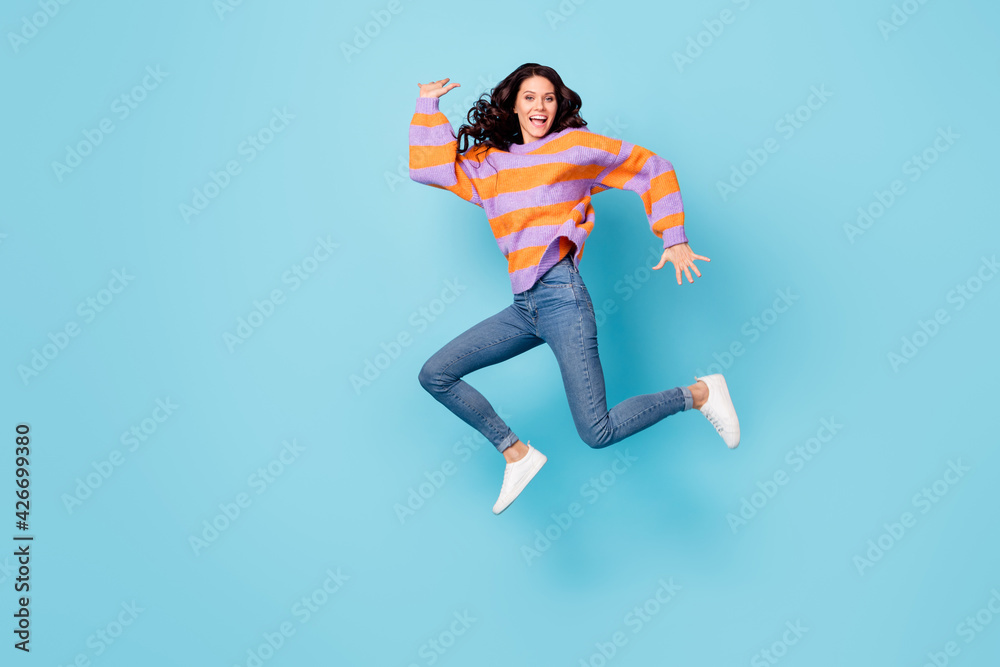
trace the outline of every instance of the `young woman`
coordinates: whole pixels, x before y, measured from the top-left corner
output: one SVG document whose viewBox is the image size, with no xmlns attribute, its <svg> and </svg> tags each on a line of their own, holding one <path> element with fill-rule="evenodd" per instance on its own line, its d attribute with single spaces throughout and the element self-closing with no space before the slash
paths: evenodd
<svg viewBox="0 0 1000 667">
<path fill-rule="evenodd" d="M 411 179 L 447 190 L 484 209 L 508 267 L 514 303 L 448 342 L 422 366 L 418 382 L 437 400 L 491 441 L 507 460 L 501 490 L 492 512 L 499 514 L 510 504 L 548 459 L 540 451 L 519 439 L 480 393 L 460 378 L 475 370 L 501 362 L 546 342 L 556 356 L 575 426 L 582 440 L 594 449 L 609 446 L 675 413 L 696 408 L 709 420 L 731 449 L 740 444 L 739 424 L 724 377 L 719 374 L 696 377 L 696 384 L 629 398 L 608 410 L 592 302 L 578 270 L 586 239 L 595 224 L 590 195 L 612 187 L 636 192 L 641 198 L 653 233 L 663 240 L 664 252 L 654 271 L 671 261 L 680 286 L 682 270 L 691 284 L 691 271 L 701 277 L 694 260 L 711 261 L 691 251 L 684 232 L 682 200 L 672 164 L 642 147 L 591 132 L 579 114 L 582 99 L 549 67 L 527 62 L 494 87 L 488 100 L 478 99 L 458 133 L 465 143 L 461 150 L 448 118 L 439 111 L 439 98 L 458 85 L 445 79 L 419 85 L 420 92 L 409 130 Z"/>
</svg>

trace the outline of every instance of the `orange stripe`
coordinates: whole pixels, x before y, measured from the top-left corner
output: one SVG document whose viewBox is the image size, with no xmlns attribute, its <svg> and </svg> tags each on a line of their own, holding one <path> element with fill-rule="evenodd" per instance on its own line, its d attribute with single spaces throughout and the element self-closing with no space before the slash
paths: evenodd
<svg viewBox="0 0 1000 667">
<path fill-rule="evenodd" d="M 409 149 L 410 163 L 416 168 L 436 167 L 443 164 L 454 163 L 456 159 L 455 150 L 455 141 L 439 146 L 420 146 L 410 145 Z"/>
<path fill-rule="evenodd" d="M 621 140 L 608 138 L 586 130 L 582 130 L 578 132 L 569 132 L 564 136 L 547 143 L 536 150 L 528 150 L 534 155 L 540 155 L 558 153 L 579 146 L 605 151 L 616 157 L 620 151 Z"/>
<path fill-rule="evenodd" d="M 523 208 L 495 217 L 489 221 L 492 230 L 496 238 L 500 238 L 514 232 L 535 226 L 544 225 L 559 224 L 571 219 L 578 226 L 583 219 L 583 214 L 575 208 L 580 202 L 567 202 L 544 206 Z"/>
<path fill-rule="evenodd" d="M 539 263 L 548 245 L 539 245 L 537 246 L 531 246 L 514 251 L 508 255 L 509 273 L 528 267 L 535 266 Z"/>
<path fill-rule="evenodd" d="M 659 194 L 653 201 L 654 203 L 664 196 L 674 193 L 679 191 L 679 185 L 677 180 L 675 171 L 673 170 L 658 175 L 651 179 L 650 184 L 651 192 Z"/>
<path fill-rule="evenodd" d="M 537 187 L 541 184 L 547 185 L 572 180 L 593 180 L 604 169 L 599 165 L 577 165 L 566 163 L 559 162 L 516 168 L 508 168 L 504 170 L 503 182 L 505 187 L 498 193 L 513 193 Z"/>
<path fill-rule="evenodd" d="M 442 112 L 437 112 L 430 114 L 418 112 L 414 114 L 411 124 L 426 127 L 435 127 L 450 122 Z"/>
<path fill-rule="evenodd" d="M 660 236 L 662 237 L 662 232 L 666 229 L 681 225 L 683 224 L 684 216 L 684 212 L 680 212 L 668 215 L 660 220 L 656 221 L 653 225 L 652 230 Z"/>
</svg>

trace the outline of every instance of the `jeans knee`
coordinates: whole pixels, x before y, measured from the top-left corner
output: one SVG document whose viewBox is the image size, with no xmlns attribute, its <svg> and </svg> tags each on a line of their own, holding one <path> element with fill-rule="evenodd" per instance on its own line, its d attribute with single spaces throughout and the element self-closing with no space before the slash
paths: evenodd
<svg viewBox="0 0 1000 667">
<path fill-rule="evenodd" d="M 421 386 L 427 391 L 432 393 L 446 390 L 447 381 L 444 375 L 440 370 L 437 364 L 432 363 L 432 360 L 427 360 L 418 373 L 418 380 Z"/>
<path fill-rule="evenodd" d="M 435 373 L 426 362 L 421 368 L 418 374 L 418 381 L 422 388 L 429 392 L 432 391 L 435 381 Z"/>
<path fill-rule="evenodd" d="M 588 446 L 594 449 L 600 449 L 612 444 L 610 434 L 607 430 L 594 428 L 580 428 L 578 431 L 581 438 Z"/>
</svg>

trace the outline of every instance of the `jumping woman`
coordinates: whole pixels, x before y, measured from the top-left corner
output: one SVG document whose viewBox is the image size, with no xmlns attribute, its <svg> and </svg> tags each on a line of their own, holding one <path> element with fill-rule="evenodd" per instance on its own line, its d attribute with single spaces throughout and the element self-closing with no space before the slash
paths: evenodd
<svg viewBox="0 0 1000 667">
<path fill-rule="evenodd" d="M 439 97 L 461 84 L 441 80 L 418 85 L 420 92 L 409 130 L 409 173 L 412 180 L 450 191 L 483 209 L 507 262 L 514 303 L 462 333 L 427 360 L 417 376 L 422 387 L 447 408 L 486 437 L 506 459 L 503 483 L 492 512 L 498 514 L 508 507 L 548 459 L 528 442 L 522 442 L 480 393 L 461 378 L 547 342 L 557 359 L 575 426 L 582 440 L 593 449 L 612 445 L 676 413 L 696 408 L 708 419 L 731 449 L 740 444 L 739 422 L 723 375 L 696 376 L 696 384 L 629 398 L 608 410 L 592 300 L 578 270 L 586 239 L 594 226 L 593 194 L 611 188 L 633 191 L 641 197 L 652 232 L 663 241 L 664 250 L 655 271 L 669 261 L 674 265 L 678 286 L 683 272 L 692 284 L 691 271 L 702 276 L 693 260 L 711 261 L 691 251 L 684 230 L 681 194 L 672 164 L 643 147 L 591 132 L 579 113 L 583 101 L 552 68 L 529 62 L 516 69 L 474 105 L 456 137 L 448 118 L 439 110 Z"/>
</svg>

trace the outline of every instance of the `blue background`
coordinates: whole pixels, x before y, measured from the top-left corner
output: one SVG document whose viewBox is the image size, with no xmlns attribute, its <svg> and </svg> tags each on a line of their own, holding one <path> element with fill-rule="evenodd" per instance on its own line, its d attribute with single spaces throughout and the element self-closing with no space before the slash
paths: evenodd
<svg viewBox="0 0 1000 667">
<path fill-rule="evenodd" d="M 3 320 L 1 489 L 9 537 L 14 536 L 14 426 L 31 425 L 32 651 L 23 656 L 5 631 L 3 664 L 182 665 L 531 665 L 770 664 L 762 651 L 788 665 L 923 665 L 955 641 L 949 665 L 993 665 L 1000 654 L 1000 621 L 986 605 L 1000 588 L 995 415 L 999 282 L 985 263 L 1000 247 L 995 204 L 1000 10 L 988 1 L 902 3 L 914 13 L 888 33 L 894 3 L 699 2 L 401 3 L 244 2 L 223 12 L 208 0 L 182 3 L 73 2 L 35 20 L 45 3 L 16 0 L 3 8 L 5 116 L 0 262 Z M 674 162 L 681 187 L 691 248 L 711 258 L 693 284 L 676 285 L 672 269 L 644 274 L 658 245 L 634 193 L 611 190 L 594 198 L 597 220 L 580 268 L 600 315 L 599 340 L 610 402 L 693 382 L 694 373 L 723 369 L 741 419 L 742 444 L 730 452 L 699 412 L 679 414 L 603 451 L 590 450 L 575 433 L 554 356 L 546 345 L 468 377 L 518 432 L 548 456 L 548 464 L 505 514 L 491 514 L 505 463 L 489 444 L 420 388 L 416 373 L 433 351 L 512 300 L 506 268 L 481 210 L 453 195 L 407 180 L 407 131 L 420 83 L 447 77 L 462 84 L 441 100 L 456 130 L 473 100 L 525 61 L 551 65 L 579 95 L 591 130 L 639 144 Z M 896 180 L 906 188 L 853 243 L 845 229 Z M 778 149 L 726 198 L 718 186 L 770 138 Z M 114 128 L 61 179 L 54 167 L 104 119 Z M 224 340 L 277 288 L 283 298 L 240 345 Z M 196 216 L 181 212 L 229 161 L 239 169 Z M 15 559 L 0 560 L 0 609 L 13 627 Z M 948 319 L 905 358 L 902 349 L 940 309 Z M 115 100 L 141 86 L 148 68 L 164 73 L 136 93 L 127 118 Z M 984 608 L 991 622 L 970 636 L 958 626 Z M 906 162 L 926 151 L 935 160 L 926 171 L 906 172 Z M 804 120 L 791 136 L 775 124 L 798 110 Z M 831 94 L 818 108 L 802 111 L 815 85 Z M 654 598 L 662 580 L 680 587 L 666 604 Z M 783 313 L 771 311 L 780 289 L 797 297 Z M 949 127 L 957 139 L 936 155 L 934 139 Z M 381 365 L 368 385 L 351 384 L 369 363 Z M 132 428 L 148 429 L 134 451 L 121 436 Z M 787 453 L 811 445 L 820 449 L 801 465 Z M 625 451 L 636 460 L 623 473 L 608 472 Z M 287 273 L 299 264 L 313 271 L 297 285 Z M 254 154 L 244 143 L 252 134 L 270 141 Z M 934 504 L 913 498 L 938 481 Z M 561 515 L 576 501 L 583 510 L 569 525 Z M 968 470 L 944 482 L 950 461 Z M 305 617 L 300 599 L 323 600 Z M 321 588 L 339 569 L 340 589 Z M 78 306 L 104 298 L 101 312 Z M 321 240 L 338 248 L 313 255 Z"/>
</svg>

